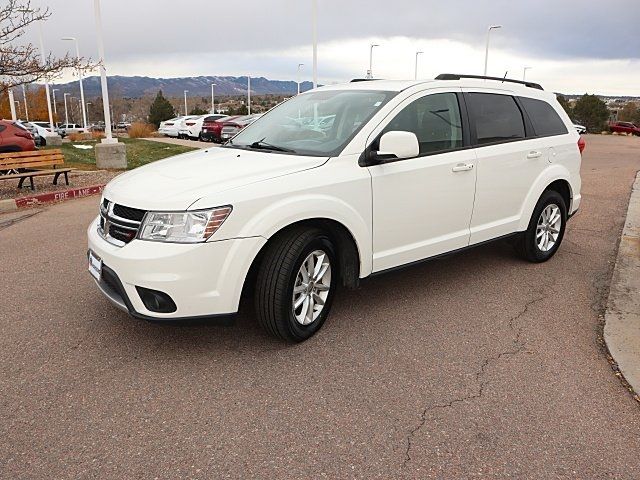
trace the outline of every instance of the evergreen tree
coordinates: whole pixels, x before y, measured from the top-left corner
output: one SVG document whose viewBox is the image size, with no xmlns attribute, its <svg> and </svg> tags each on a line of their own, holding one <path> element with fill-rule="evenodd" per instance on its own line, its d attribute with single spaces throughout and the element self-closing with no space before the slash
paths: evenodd
<svg viewBox="0 0 640 480">
<path fill-rule="evenodd" d="M 149 123 L 153 124 L 158 129 L 160 122 L 167 120 L 175 116 L 175 112 L 173 107 L 169 101 L 164 97 L 160 89 L 155 99 L 150 107 L 149 114 Z"/>
<path fill-rule="evenodd" d="M 562 95 L 557 94 L 557 99 L 560 104 L 568 115 L 572 118 L 572 110 L 570 105 L 567 99 Z"/>
<path fill-rule="evenodd" d="M 573 115 L 578 122 L 586 127 L 589 132 L 597 133 L 606 129 L 606 123 L 609 118 L 609 112 L 605 104 L 598 96 L 594 95 L 585 94 L 577 101 L 573 109 Z"/>
</svg>

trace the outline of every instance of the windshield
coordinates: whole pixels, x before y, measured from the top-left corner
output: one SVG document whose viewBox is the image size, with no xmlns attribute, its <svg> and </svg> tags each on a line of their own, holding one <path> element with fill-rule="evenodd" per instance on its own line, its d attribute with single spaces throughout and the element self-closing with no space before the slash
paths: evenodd
<svg viewBox="0 0 640 480">
<path fill-rule="evenodd" d="M 317 156 L 334 156 L 340 153 L 348 143 L 377 110 L 392 98 L 397 92 L 361 90 L 327 90 L 307 93 L 294 97 L 275 108 L 248 126 L 232 139 L 226 146 L 233 148 L 245 148 Z"/>
</svg>

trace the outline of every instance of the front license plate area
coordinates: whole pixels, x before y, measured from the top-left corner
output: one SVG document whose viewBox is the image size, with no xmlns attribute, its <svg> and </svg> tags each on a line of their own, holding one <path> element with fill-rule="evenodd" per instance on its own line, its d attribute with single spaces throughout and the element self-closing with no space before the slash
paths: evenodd
<svg viewBox="0 0 640 480">
<path fill-rule="evenodd" d="M 101 281 L 102 262 L 101 258 L 96 255 L 95 253 L 90 250 L 88 256 L 88 262 L 89 264 L 88 269 L 90 273 L 97 281 Z"/>
</svg>

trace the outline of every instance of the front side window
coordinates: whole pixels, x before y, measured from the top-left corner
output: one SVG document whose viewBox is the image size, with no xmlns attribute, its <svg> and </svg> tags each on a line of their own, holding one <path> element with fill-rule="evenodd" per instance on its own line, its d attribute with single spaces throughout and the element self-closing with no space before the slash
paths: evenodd
<svg viewBox="0 0 640 480">
<path fill-rule="evenodd" d="M 295 97 L 277 106 L 236 135 L 226 146 L 233 148 L 241 148 L 315 156 L 337 156 L 355 135 L 383 105 L 387 103 L 397 92 L 366 90 L 352 90 L 330 90 L 305 93 Z"/>
<path fill-rule="evenodd" d="M 522 114 L 513 97 L 507 95 L 478 93 L 469 93 L 467 95 L 470 118 L 475 123 L 477 141 L 478 145 L 506 142 L 525 138 L 525 128 Z"/>
<path fill-rule="evenodd" d="M 420 147 L 420 156 L 452 150 L 463 146 L 461 116 L 457 96 L 453 93 L 441 93 L 424 96 L 414 101 L 403 109 L 384 129 L 383 133 L 391 131 L 406 131 L 415 133 Z"/>
<path fill-rule="evenodd" d="M 564 123 L 555 110 L 550 104 L 544 101 L 525 97 L 520 97 L 520 101 L 530 119 L 537 136 L 550 136 L 567 134 L 568 131 Z"/>
</svg>

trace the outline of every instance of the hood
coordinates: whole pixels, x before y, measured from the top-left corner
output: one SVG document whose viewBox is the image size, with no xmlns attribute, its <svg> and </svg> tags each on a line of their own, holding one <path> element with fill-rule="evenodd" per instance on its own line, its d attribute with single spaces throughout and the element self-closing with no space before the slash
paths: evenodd
<svg viewBox="0 0 640 480">
<path fill-rule="evenodd" d="M 314 157 L 279 154 L 218 147 L 188 153 L 154 162 L 119 175 L 105 187 L 104 196 L 110 200 L 127 206 L 148 210 L 184 210 L 204 196 L 222 192 L 250 184 L 320 166 L 327 161 L 327 157 Z"/>
</svg>

